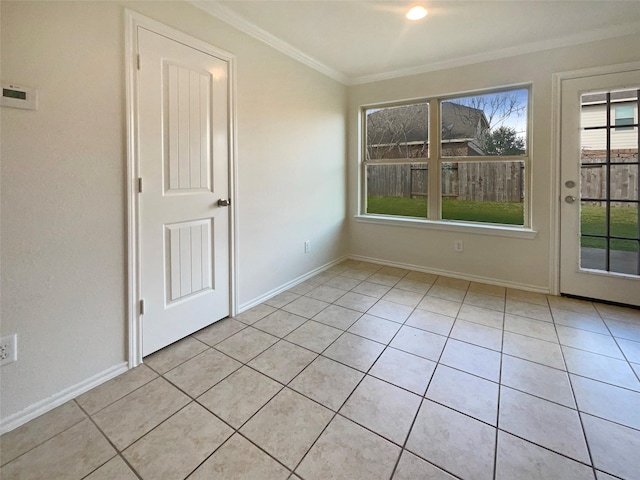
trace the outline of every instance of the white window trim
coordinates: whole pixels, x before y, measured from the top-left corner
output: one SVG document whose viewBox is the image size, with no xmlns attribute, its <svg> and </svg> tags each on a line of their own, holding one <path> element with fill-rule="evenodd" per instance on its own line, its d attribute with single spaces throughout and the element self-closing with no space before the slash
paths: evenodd
<svg viewBox="0 0 640 480">
<path fill-rule="evenodd" d="M 531 200 L 532 143 L 531 138 L 533 84 L 529 83 L 465 92 L 461 95 L 485 94 L 507 90 L 528 89 L 526 155 L 518 156 L 489 156 L 445 157 L 441 156 L 440 119 L 440 104 L 448 99 L 460 97 L 461 94 L 450 94 L 408 101 L 388 102 L 381 104 L 362 105 L 360 109 L 359 130 L 361 150 L 359 154 L 358 182 L 359 196 L 358 212 L 354 217 L 357 223 L 364 223 L 436 230 L 528 239 L 537 237 L 537 230 L 532 229 Z M 473 162 L 490 162 L 493 161 L 524 161 L 525 167 L 524 225 L 496 224 L 479 222 L 452 220 L 442 220 L 441 215 L 441 164 L 446 163 Z M 366 161 L 365 154 L 367 146 L 366 139 L 366 110 L 374 108 L 386 108 L 417 103 L 429 103 L 429 150 L 430 158 L 402 159 L 391 159 L 375 161 Z M 434 217 L 426 219 L 388 215 L 370 214 L 364 212 L 367 204 L 366 173 L 366 165 L 387 164 L 409 164 L 411 163 L 426 163 L 431 171 L 437 171 L 439 175 L 429 175 L 429 192 L 435 192 L 435 195 L 428 195 L 428 212 L 435 212 Z M 438 140 L 433 143 L 431 139 Z"/>
<path fill-rule="evenodd" d="M 533 229 L 519 226 L 511 226 L 504 224 L 479 223 L 442 220 L 433 220 L 396 216 L 390 216 L 370 214 L 359 214 L 354 217 L 356 222 L 401 227 L 454 232 L 467 233 L 505 237 L 529 239 L 534 239 L 537 235 L 537 231 Z"/>
</svg>

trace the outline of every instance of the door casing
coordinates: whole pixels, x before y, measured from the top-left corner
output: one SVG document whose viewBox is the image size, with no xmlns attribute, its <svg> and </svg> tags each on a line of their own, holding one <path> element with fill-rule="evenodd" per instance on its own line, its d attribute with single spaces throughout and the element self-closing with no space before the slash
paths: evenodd
<svg viewBox="0 0 640 480">
<path fill-rule="evenodd" d="M 551 294 L 560 295 L 560 253 L 561 219 L 560 215 L 561 203 L 561 142 L 562 138 L 561 131 L 562 87 L 563 81 L 608 74 L 613 74 L 630 70 L 640 69 L 640 62 L 629 62 L 629 63 L 610 65 L 572 71 L 554 73 L 552 77 L 552 141 L 551 202 L 551 210 L 552 232 L 550 236 L 549 276 L 549 289 Z"/>
<path fill-rule="evenodd" d="M 235 79 L 236 63 L 234 55 L 135 12 L 125 9 L 125 56 L 127 137 L 127 170 L 126 174 L 127 202 L 127 249 L 128 283 L 127 287 L 128 299 L 127 306 L 128 328 L 128 367 L 132 368 L 142 363 L 142 320 L 140 312 L 140 239 L 139 222 L 138 181 L 137 124 L 137 100 L 136 96 L 137 78 L 137 28 L 142 27 L 175 41 L 217 57 L 228 62 L 229 68 L 229 90 L 228 94 L 229 128 L 229 196 L 231 200 L 229 230 L 230 315 L 235 315 L 237 311 L 237 242 L 237 189 L 236 134 L 235 96 L 236 88 Z"/>
</svg>

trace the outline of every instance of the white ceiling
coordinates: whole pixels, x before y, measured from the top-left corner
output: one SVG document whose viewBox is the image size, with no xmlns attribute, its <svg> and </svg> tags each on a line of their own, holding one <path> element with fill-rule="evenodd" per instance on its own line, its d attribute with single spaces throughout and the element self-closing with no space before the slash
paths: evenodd
<svg viewBox="0 0 640 480">
<path fill-rule="evenodd" d="M 596 0 L 552 1 L 548 0 L 458 1 L 408 1 L 274 0 L 232 0 L 228 1 L 190 0 L 193 4 L 255 37 L 343 83 L 354 84 L 417 73 L 606 38 L 640 32 L 640 0 Z M 415 22 L 406 21 L 404 15 L 410 6 L 417 3 L 424 5 L 430 12 L 425 19 Z"/>
</svg>

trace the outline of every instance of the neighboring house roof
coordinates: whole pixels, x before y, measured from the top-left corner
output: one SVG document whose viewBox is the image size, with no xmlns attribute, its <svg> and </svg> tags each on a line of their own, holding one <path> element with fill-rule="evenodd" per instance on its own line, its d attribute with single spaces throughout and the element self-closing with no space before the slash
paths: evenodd
<svg viewBox="0 0 640 480">
<path fill-rule="evenodd" d="M 367 116 L 367 135 L 369 145 L 385 145 L 401 143 L 408 144 L 428 141 L 428 104 L 413 104 L 409 105 L 385 108 L 371 112 Z M 482 110 L 450 102 L 443 102 L 441 110 L 443 131 L 442 136 L 443 140 L 465 140 L 476 139 L 481 131 L 489 128 L 487 120 Z"/>
<path fill-rule="evenodd" d="M 385 108 L 371 112 L 367 116 L 367 138 L 369 146 L 378 145 L 386 145 L 400 143 L 414 143 L 427 141 L 428 137 L 428 104 L 414 104 L 410 105 Z"/>
<path fill-rule="evenodd" d="M 489 129 L 489 124 L 482 110 L 450 102 L 443 102 L 441 114 L 442 116 L 442 136 L 443 140 L 463 139 L 477 139 L 480 133 Z"/>
</svg>

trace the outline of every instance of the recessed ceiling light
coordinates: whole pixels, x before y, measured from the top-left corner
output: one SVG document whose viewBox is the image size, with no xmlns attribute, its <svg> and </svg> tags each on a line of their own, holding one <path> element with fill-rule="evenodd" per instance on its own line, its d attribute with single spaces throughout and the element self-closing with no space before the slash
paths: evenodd
<svg viewBox="0 0 640 480">
<path fill-rule="evenodd" d="M 407 19 L 412 20 L 418 20 L 424 18 L 427 14 L 428 13 L 426 9 L 421 5 L 418 5 L 413 7 L 407 12 L 406 17 Z"/>
</svg>

